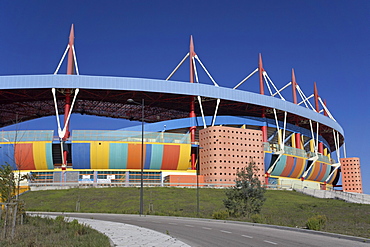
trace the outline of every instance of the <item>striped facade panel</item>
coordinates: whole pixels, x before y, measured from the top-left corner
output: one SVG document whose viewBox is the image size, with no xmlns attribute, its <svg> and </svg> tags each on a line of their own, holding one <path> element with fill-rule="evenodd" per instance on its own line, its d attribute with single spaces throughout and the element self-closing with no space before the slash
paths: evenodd
<svg viewBox="0 0 370 247">
<path fill-rule="evenodd" d="M 54 167 L 52 157 L 52 147 L 51 143 L 43 142 L 34 142 L 33 145 L 33 157 L 36 168 L 36 170 L 45 170 L 54 169 Z"/>
<path fill-rule="evenodd" d="M 16 143 L 15 146 L 14 156 L 15 162 L 17 165 L 17 169 L 22 170 L 35 170 L 36 168 L 34 160 L 33 151 L 33 144 L 31 143 Z"/>
<path fill-rule="evenodd" d="M 110 143 L 109 148 L 109 169 L 126 169 L 127 167 L 128 153 L 128 144 L 126 143 Z"/>
<path fill-rule="evenodd" d="M 316 180 L 320 174 L 322 168 L 321 164 L 323 163 L 319 162 L 315 162 L 312 166 L 310 171 L 309 172 L 306 177 L 306 180 L 311 180 L 316 181 Z"/>
<path fill-rule="evenodd" d="M 180 153 L 180 146 L 178 145 L 164 145 L 163 154 L 162 166 L 161 169 L 164 170 L 175 170 L 177 169 Z"/>
<path fill-rule="evenodd" d="M 90 153 L 91 169 L 108 169 L 109 167 L 109 143 L 107 142 L 93 141 L 90 144 Z"/>
<path fill-rule="evenodd" d="M 18 169 L 17 168 L 15 164 L 14 155 L 14 145 L 12 144 L 0 144 L 0 166 L 3 165 L 9 164 L 12 168 L 14 170 Z"/>
<path fill-rule="evenodd" d="M 275 160 L 273 157 L 271 160 L 271 162 L 275 162 L 277 163 L 276 164 L 272 172 L 271 173 L 272 176 L 280 176 L 284 169 L 285 168 L 287 156 L 286 155 L 282 155 L 277 162 Z M 275 156 L 279 156 L 277 155 L 272 155 Z M 270 166 L 273 165 L 272 163 Z"/>
<path fill-rule="evenodd" d="M 271 161 L 272 157 L 272 153 L 268 152 L 264 152 L 264 160 L 265 170 L 266 172 L 269 168 L 271 164 L 272 166 Z"/>
<path fill-rule="evenodd" d="M 292 170 L 292 171 L 289 175 L 289 177 L 294 178 L 298 178 L 302 177 L 303 173 L 304 173 L 306 166 L 306 159 L 298 157 L 294 157 L 295 161 L 295 166 Z"/>
<path fill-rule="evenodd" d="M 330 177 L 327 182 L 329 184 L 333 184 L 334 181 L 338 173 L 338 169 L 336 169 Z"/>
<path fill-rule="evenodd" d="M 142 154 L 141 156 L 142 151 L 142 147 L 141 143 L 129 143 L 128 146 L 128 154 L 127 165 L 127 169 L 140 169 L 141 167 L 141 160 Z M 144 162 L 145 160 L 145 155 L 146 151 L 145 148 L 145 144 L 144 147 Z"/>
<path fill-rule="evenodd" d="M 158 170 L 160 170 L 162 166 L 163 154 L 163 150 L 164 146 L 160 144 L 152 144 L 151 147 L 150 165 L 150 167 L 149 169 Z"/>
<path fill-rule="evenodd" d="M 271 174 L 273 176 L 279 176 L 293 178 L 300 178 L 303 174 L 305 170 L 306 166 L 306 159 L 304 158 L 292 156 L 284 155 L 283 154 L 277 162 L 276 165 Z M 275 158 L 271 158 L 271 163 L 275 162 Z M 279 155 L 272 155 L 276 157 Z M 274 164 L 270 164 L 270 166 L 272 165 Z"/>
<path fill-rule="evenodd" d="M 0 160 L 1 164 L 7 164 L 11 165 L 13 170 L 50 170 L 54 169 L 52 157 L 52 147 L 51 142 L 35 142 L 31 143 L 26 143 L 6 144 L 0 144 Z"/>
<path fill-rule="evenodd" d="M 180 146 L 180 153 L 178 163 L 177 170 L 186 170 L 190 169 L 191 165 L 191 161 L 189 157 L 190 157 L 191 151 L 191 145 L 183 144 L 178 146 Z"/>
<path fill-rule="evenodd" d="M 284 169 L 280 175 L 281 176 L 285 177 L 289 177 L 289 174 L 291 174 L 291 172 L 294 168 L 295 164 L 295 158 L 291 156 L 286 156 L 286 163 Z"/>
<path fill-rule="evenodd" d="M 73 143 L 72 152 L 73 168 L 78 169 L 141 169 L 141 152 L 142 148 L 141 143 L 127 143 L 90 141 L 86 143 Z M 189 161 L 191 146 L 190 144 L 176 144 L 174 145 L 158 143 L 146 143 L 144 146 L 144 169 L 149 170 L 187 170 L 189 167 L 190 161 Z"/>
<path fill-rule="evenodd" d="M 150 165 L 152 153 L 152 148 L 153 144 L 146 144 L 145 147 L 145 154 L 144 158 L 145 156 L 144 165 L 144 169 L 150 169 Z"/>
<path fill-rule="evenodd" d="M 74 169 L 89 169 L 91 168 L 90 159 L 90 143 L 73 143 L 72 152 L 72 156 L 73 164 L 72 164 Z"/>
</svg>

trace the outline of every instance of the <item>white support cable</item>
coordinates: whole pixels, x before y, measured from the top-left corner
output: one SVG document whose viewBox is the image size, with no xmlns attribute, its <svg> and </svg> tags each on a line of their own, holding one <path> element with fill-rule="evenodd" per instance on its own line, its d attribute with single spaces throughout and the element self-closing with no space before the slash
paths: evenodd
<svg viewBox="0 0 370 247">
<path fill-rule="evenodd" d="M 304 93 L 300 88 L 298 84 L 297 83 L 297 87 L 298 91 L 300 94 L 302 98 L 302 100 L 307 99 L 307 98 Z M 312 110 L 317 111 L 315 109 L 310 102 L 311 101 L 307 101 L 310 106 Z M 308 109 L 306 102 L 305 104 Z M 303 94 L 303 98 L 302 96 Z"/>
<path fill-rule="evenodd" d="M 317 125 L 316 138 L 316 142 L 317 152 L 315 153 L 318 153 L 319 141 L 319 123 L 317 122 L 316 121 Z"/>
<path fill-rule="evenodd" d="M 52 88 L 52 92 L 54 101 L 55 111 L 56 109 L 56 114 L 58 129 L 58 136 L 60 140 L 61 146 L 61 150 L 62 164 L 65 164 L 64 159 L 64 155 L 63 144 L 62 137 L 64 136 L 61 136 L 62 130 L 61 132 L 60 120 L 57 106 L 56 93 L 55 95 L 56 89 L 54 88 Z"/>
<path fill-rule="evenodd" d="M 193 60 L 194 72 L 196 78 L 196 82 L 199 83 L 199 78 L 198 77 L 196 65 L 194 57 L 191 59 Z"/>
<path fill-rule="evenodd" d="M 280 94 L 279 90 L 278 90 L 273 82 L 268 75 L 266 71 L 263 72 L 263 73 L 267 78 L 275 90 L 279 95 L 281 99 L 285 101 L 285 98 Z M 272 97 L 272 94 L 271 95 Z"/>
<path fill-rule="evenodd" d="M 68 51 L 70 47 L 69 44 L 68 44 L 64 53 L 54 73 L 55 76 L 57 74 L 64 59 L 66 55 L 66 54 Z"/>
<path fill-rule="evenodd" d="M 66 119 L 65 124 L 62 131 L 63 135 L 64 136 L 66 132 L 66 126 L 68 126 L 69 120 L 74 106 L 76 98 L 77 98 L 77 94 L 79 93 L 79 88 L 76 88 L 74 95 L 74 97 L 71 105 L 70 110 L 68 114 L 67 121 Z"/>
<path fill-rule="evenodd" d="M 335 143 L 336 153 L 337 158 L 338 162 L 340 158 L 339 145 L 339 140 L 337 140 L 337 137 L 335 133 L 335 131 L 333 128 L 334 145 Z"/>
<path fill-rule="evenodd" d="M 329 180 L 333 175 L 336 171 L 336 170 L 340 168 L 341 164 L 340 166 L 340 162 L 337 163 L 332 165 L 332 167 L 334 167 L 333 171 L 330 173 L 328 177 L 325 181 L 326 182 L 330 181 Z"/>
<path fill-rule="evenodd" d="M 315 96 L 313 94 L 303 100 L 296 105 L 301 105 L 301 104 L 306 102 L 313 97 Z M 308 108 L 307 104 L 305 104 L 306 106 L 306 108 Z"/>
<path fill-rule="evenodd" d="M 64 151 L 63 144 L 64 144 L 62 140 L 60 141 L 61 147 L 61 151 L 62 161 L 62 165 L 67 163 L 66 161 L 65 163 L 64 156 Z"/>
<path fill-rule="evenodd" d="M 197 55 L 195 55 L 195 57 L 202 67 L 203 69 L 209 77 L 214 84 L 215 86 L 219 87 L 219 86 L 215 81 L 208 71 L 203 64 Z"/>
<path fill-rule="evenodd" d="M 283 134 L 283 138 L 285 138 L 286 130 L 286 125 L 287 113 L 285 110 L 284 115 L 284 125 Z"/>
<path fill-rule="evenodd" d="M 302 176 L 304 178 L 306 178 L 307 175 L 313 167 L 315 163 L 318 159 L 318 155 L 316 154 L 315 156 L 308 159 L 308 160 L 312 161 L 311 165 L 309 167 L 304 173 Z"/>
<path fill-rule="evenodd" d="M 310 121 L 310 125 L 312 140 L 316 141 L 315 140 L 315 138 L 313 130 L 312 120 L 310 118 L 309 123 Z M 314 153 L 317 154 L 317 147 L 315 141 L 314 144 Z"/>
<path fill-rule="evenodd" d="M 266 76 L 267 75 L 263 74 L 264 79 L 269 91 L 271 97 L 272 94 L 272 91 L 270 86 L 266 78 Z"/>
<path fill-rule="evenodd" d="M 284 144 L 291 138 L 294 133 L 291 133 L 289 136 L 284 139 Z"/>
<path fill-rule="evenodd" d="M 279 151 L 275 153 L 279 154 L 278 158 L 275 160 L 275 161 L 270 167 L 267 172 L 267 173 L 271 174 L 277 163 L 280 159 L 283 154 L 283 152 Z"/>
<path fill-rule="evenodd" d="M 252 76 L 257 72 L 258 72 L 259 69 L 257 67 L 255 70 L 246 77 L 233 88 L 234 89 L 236 89 L 240 86 Z"/>
<path fill-rule="evenodd" d="M 318 98 L 322 106 L 325 110 L 331 119 L 335 121 L 336 123 L 336 120 L 332 115 L 329 110 L 323 102 L 321 98 L 320 97 Z"/>
<path fill-rule="evenodd" d="M 191 54 L 187 53 L 183 59 L 181 61 L 175 68 L 171 73 L 165 80 L 168 81 L 178 69 L 189 56 Z"/>
<path fill-rule="evenodd" d="M 79 71 L 77 61 L 75 50 L 74 45 L 72 45 L 72 47 L 74 59 L 75 66 L 76 70 L 76 74 L 79 75 Z"/>
<path fill-rule="evenodd" d="M 204 128 L 204 129 L 208 127 L 206 125 L 204 113 L 201 100 L 201 98 L 198 94 L 197 98 L 198 96 L 198 100 L 200 107 L 201 112 Z"/>
<path fill-rule="evenodd" d="M 213 127 L 215 123 L 218 110 L 219 105 L 220 103 L 220 99 L 217 99 L 217 102 L 215 111 L 212 123 L 212 127 Z"/>
<path fill-rule="evenodd" d="M 297 90 L 297 91 L 299 94 L 302 100 L 303 101 L 296 105 L 299 105 L 303 103 L 305 104 L 306 108 L 309 108 L 306 102 L 307 101 L 305 96 L 304 96 L 300 90 L 298 84 L 296 88 Z"/>
<path fill-rule="evenodd" d="M 52 92 L 54 101 L 55 111 L 56 109 L 56 114 L 58 129 L 58 137 L 61 138 L 60 135 L 61 137 L 61 129 L 59 115 L 58 109 L 57 105 L 56 94 L 55 95 L 56 89 L 54 88 L 52 88 Z"/>
<path fill-rule="evenodd" d="M 286 89 L 286 88 L 292 84 L 290 81 L 289 83 L 284 86 L 278 91 L 272 95 L 273 97 L 277 95 L 276 94 L 280 93 L 281 92 Z"/>
<path fill-rule="evenodd" d="M 280 147 L 280 149 L 284 151 L 284 146 L 282 142 L 282 137 L 280 132 L 280 128 L 278 122 L 277 115 L 275 107 L 274 110 L 273 108 L 274 112 L 276 124 L 277 129 L 278 133 L 278 140 Z"/>
<path fill-rule="evenodd" d="M 338 131 L 336 132 L 337 136 L 338 150 L 339 156 L 338 161 L 340 158 L 340 141 L 339 132 Z"/>
</svg>

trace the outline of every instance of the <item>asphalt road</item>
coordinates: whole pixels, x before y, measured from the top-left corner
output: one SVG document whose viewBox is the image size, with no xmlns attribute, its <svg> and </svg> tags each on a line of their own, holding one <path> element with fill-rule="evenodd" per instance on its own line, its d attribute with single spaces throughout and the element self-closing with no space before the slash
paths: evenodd
<svg viewBox="0 0 370 247">
<path fill-rule="evenodd" d="M 163 216 L 149 216 L 129 215 L 107 214 L 64 213 L 64 216 L 78 217 L 124 223 L 143 227 L 163 233 L 168 234 L 192 246 L 200 246 L 204 247 L 211 246 L 251 246 L 255 247 L 262 246 L 282 246 L 286 247 L 293 246 L 333 246 L 337 247 L 370 246 L 370 240 L 366 243 L 359 238 L 341 235 L 326 233 L 320 233 L 312 231 L 291 228 L 268 226 L 264 225 L 216 220 L 187 218 L 183 218 Z M 47 215 L 59 215 L 63 213 L 41 213 Z"/>
</svg>

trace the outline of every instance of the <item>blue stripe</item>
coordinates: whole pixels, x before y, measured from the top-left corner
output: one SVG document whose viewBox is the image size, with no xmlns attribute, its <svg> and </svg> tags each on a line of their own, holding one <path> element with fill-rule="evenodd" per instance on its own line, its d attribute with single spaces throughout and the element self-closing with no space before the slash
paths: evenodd
<svg viewBox="0 0 370 247">
<path fill-rule="evenodd" d="M 14 145 L 12 144 L 0 144 L 0 168 L 1 166 L 1 165 L 5 165 L 9 164 L 12 168 L 13 170 L 17 170 L 16 163 L 15 165 L 14 159 L 15 161 L 14 154 Z"/>
<path fill-rule="evenodd" d="M 264 160 L 264 164 L 266 173 L 269 168 L 271 164 L 272 153 L 268 153 L 264 152 L 264 157 L 265 155 Z"/>
<path fill-rule="evenodd" d="M 320 168 L 318 173 L 317 176 L 312 180 L 317 181 L 320 176 L 323 169 L 323 164 L 322 163 L 316 163 L 316 165 L 319 164 L 319 165 Z"/>
<path fill-rule="evenodd" d="M 296 167 L 297 159 L 296 157 L 293 157 L 294 161 L 294 163 L 292 168 L 288 176 L 288 177 L 292 177 L 291 176 L 294 171 Z"/>
<path fill-rule="evenodd" d="M 145 169 L 150 169 L 151 158 L 152 152 L 152 144 L 147 144 L 145 145 L 146 149 L 145 159 L 144 168 Z"/>
<path fill-rule="evenodd" d="M 76 169 L 89 169 L 91 168 L 90 159 L 90 143 L 73 143 L 72 146 L 72 152 L 73 168 Z"/>
</svg>

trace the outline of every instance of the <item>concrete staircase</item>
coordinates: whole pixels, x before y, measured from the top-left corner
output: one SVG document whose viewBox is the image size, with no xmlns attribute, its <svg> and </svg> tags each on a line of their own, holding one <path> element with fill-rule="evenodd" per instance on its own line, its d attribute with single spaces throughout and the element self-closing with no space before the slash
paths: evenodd
<svg viewBox="0 0 370 247">
<path fill-rule="evenodd" d="M 300 192 L 304 194 L 319 198 L 326 198 L 343 200 L 347 202 L 353 203 L 366 204 L 370 204 L 370 195 L 366 194 L 352 193 L 339 191 L 329 190 L 321 190 L 305 188 L 293 188 L 298 192 Z"/>
</svg>

